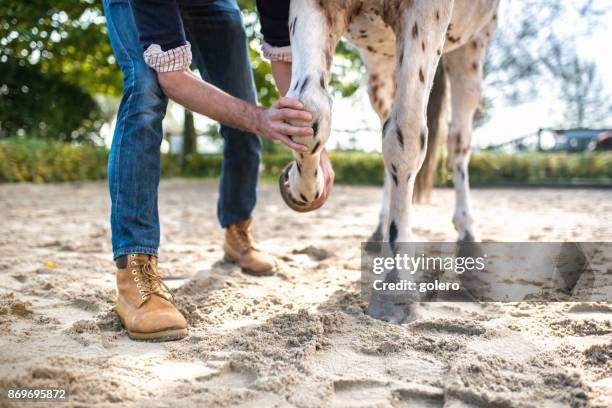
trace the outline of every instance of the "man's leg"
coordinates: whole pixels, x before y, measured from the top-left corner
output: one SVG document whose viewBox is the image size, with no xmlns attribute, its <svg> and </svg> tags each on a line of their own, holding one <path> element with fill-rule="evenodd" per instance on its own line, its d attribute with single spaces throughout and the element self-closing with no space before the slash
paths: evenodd
<svg viewBox="0 0 612 408">
<path fill-rule="evenodd" d="M 133 253 L 144 253 L 157 256 L 160 236 L 157 200 L 157 193 L 160 175 L 160 146 L 162 139 L 162 121 L 165 115 L 167 100 L 158 83 L 155 74 L 144 61 L 128 0 L 105 0 L 104 4 L 109 35 L 116 59 L 122 70 L 124 82 L 124 90 L 115 127 L 108 166 L 108 177 L 111 200 L 111 220 L 113 251 L 114 258 Z"/>
<path fill-rule="evenodd" d="M 238 6 L 234 0 L 214 0 L 206 4 L 191 5 L 188 1 L 180 4 L 185 28 L 191 43 L 195 61 L 204 79 L 235 97 L 255 103 L 256 97 L 248 52 L 247 39 Z M 259 136 L 221 125 L 221 133 L 224 138 L 224 153 L 219 190 L 218 219 L 223 228 L 227 228 L 225 251 L 228 256 L 239 262 L 245 271 L 260 275 L 273 273 L 275 263 L 272 258 L 255 249 L 249 233 L 250 219 L 256 203 L 262 144 Z"/>
<path fill-rule="evenodd" d="M 144 61 L 130 5 L 128 0 L 103 0 L 110 41 L 124 77 L 124 91 L 119 110 L 108 165 L 109 169 L 108 176 L 111 201 L 111 221 L 113 253 L 118 269 L 117 275 L 118 295 L 117 311 L 131 338 L 143 340 L 170 340 L 184 337 L 187 333 L 185 320 L 170 301 L 172 295 L 166 290 L 157 273 L 157 252 L 159 244 L 159 223 L 157 201 L 157 192 L 160 175 L 160 146 L 162 138 L 162 121 L 166 112 L 167 99 L 161 90 L 155 74 Z"/>
<path fill-rule="evenodd" d="M 247 40 L 238 6 L 233 0 L 216 0 L 204 5 L 188 5 L 189 1 L 181 5 L 185 29 L 191 43 L 195 61 L 202 75 L 208 81 L 231 95 L 249 102 L 256 103 L 256 97 L 247 46 Z M 222 125 L 221 133 L 224 138 L 224 159 L 222 167 L 218 213 L 219 223 L 225 228 L 232 224 L 249 219 L 255 206 L 257 194 L 258 173 L 262 144 L 258 136 Z"/>
</svg>

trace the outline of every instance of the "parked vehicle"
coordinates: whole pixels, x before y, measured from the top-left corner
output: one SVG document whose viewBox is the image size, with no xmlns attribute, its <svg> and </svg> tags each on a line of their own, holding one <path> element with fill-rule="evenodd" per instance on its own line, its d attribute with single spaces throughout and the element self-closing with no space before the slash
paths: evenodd
<svg viewBox="0 0 612 408">
<path fill-rule="evenodd" d="M 612 150 L 612 129 L 591 129 L 585 128 L 563 129 L 541 128 L 537 132 L 514 139 L 500 144 L 488 147 L 487 150 L 503 151 L 509 153 L 520 151 L 561 152 L 570 152 L 574 153 L 590 151 Z"/>
<path fill-rule="evenodd" d="M 594 148 L 593 150 L 598 151 L 612 151 L 612 131 L 607 131 L 603 132 L 597 137 Z"/>
</svg>

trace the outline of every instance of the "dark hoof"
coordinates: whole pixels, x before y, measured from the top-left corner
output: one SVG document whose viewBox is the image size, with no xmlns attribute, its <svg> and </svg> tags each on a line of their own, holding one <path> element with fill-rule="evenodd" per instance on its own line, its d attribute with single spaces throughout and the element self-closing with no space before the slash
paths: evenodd
<svg viewBox="0 0 612 408">
<path fill-rule="evenodd" d="M 292 209 L 297 212 L 308 212 L 316 210 L 322 206 L 326 201 L 323 197 L 310 203 L 299 202 L 294 200 L 289 190 L 289 171 L 294 163 L 289 163 L 283 170 L 279 178 L 279 187 L 281 196 L 288 207 Z"/>
<path fill-rule="evenodd" d="M 469 232 L 466 232 L 466 233 L 463 239 L 459 239 L 458 242 L 461 243 L 467 243 L 476 242 L 476 240 L 474 236 Z"/>
<path fill-rule="evenodd" d="M 395 302 L 391 299 L 384 299 L 384 295 L 382 296 L 374 296 L 371 300 L 367 310 L 366 314 L 375 319 L 397 324 L 408 323 L 413 321 L 419 318 L 418 307 L 417 303 L 408 301 L 402 302 Z"/>
<path fill-rule="evenodd" d="M 380 242 L 383 240 L 382 225 L 383 224 L 379 223 L 376 229 L 368 239 L 368 242 Z"/>
<path fill-rule="evenodd" d="M 456 257 L 470 257 L 475 258 L 480 257 L 484 257 L 484 250 L 483 252 L 482 247 L 479 243 L 472 241 L 464 240 L 457 241 L 457 246 Z"/>
<path fill-rule="evenodd" d="M 380 252 L 381 250 L 383 238 L 382 231 L 382 225 L 379 223 L 376 229 L 368 239 L 365 245 L 365 250 L 368 252 Z"/>
<path fill-rule="evenodd" d="M 480 270 L 475 268 L 465 270 L 459 277 L 462 284 L 463 288 L 467 293 L 463 293 L 462 297 L 467 300 L 473 301 L 480 300 L 485 300 L 488 290 L 489 283 L 486 280 L 485 275 L 488 273 L 486 269 Z M 456 258 L 484 258 L 484 253 L 480 244 L 474 241 L 474 237 L 468 234 L 463 240 L 459 240 L 457 243 Z"/>
<path fill-rule="evenodd" d="M 588 259 L 580 247 L 580 246 L 575 243 L 563 243 L 558 256 L 556 259 L 555 266 L 557 269 L 561 278 L 561 289 L 571 294 L 581 276 L 588 268 L 589 264 Z"/>
</svg>

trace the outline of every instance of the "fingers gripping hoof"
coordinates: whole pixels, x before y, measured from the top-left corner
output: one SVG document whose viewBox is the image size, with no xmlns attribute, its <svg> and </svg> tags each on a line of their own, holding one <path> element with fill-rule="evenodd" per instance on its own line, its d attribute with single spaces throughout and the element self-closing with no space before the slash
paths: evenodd
<svg viewBox="0 0 612 408">
<path fill-rule="evenodd" d="M 314 201 L 308 202 L 306 195 L 300 194 L 299 198 L 293 196 L 291 192 L 290 183 L 290 171 L 293 166 L 297 166 L 296 161 L 287 165 L 283 170 L 279 178 L 279 189 L 282 197 L 287 206 L 297 212 L 308 212 L 316 210 L 322 206 L 326 202 L 326 198 L 318 191 L 314 196 Z"/>
</svg>

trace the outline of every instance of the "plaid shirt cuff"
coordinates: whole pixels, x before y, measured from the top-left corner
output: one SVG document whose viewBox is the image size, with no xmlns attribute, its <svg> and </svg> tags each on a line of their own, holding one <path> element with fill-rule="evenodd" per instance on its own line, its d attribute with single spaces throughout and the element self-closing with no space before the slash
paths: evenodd
<svg viewBox="0 0 612 408">
<path fill-rule="evenodd" d="M 152 44 L 144 51 L 144 59 L 147 64 L 156 71 L 160 73 L 168 72 L 181 71 L 187 70 L 191 64 L 192 58 L 190 43 L 188 41 L 185 45 L 171 49 L 164 52 L 158 44 Z"/>
<path fill-rule="evenodd" d="M 262 48 L 263 56 L 267 59 L 271 61 L 281 61 L 290 62 L 292 61 L 291 46 L 278 47 L 272 46 L 264 41 Z"/>
</svg>

